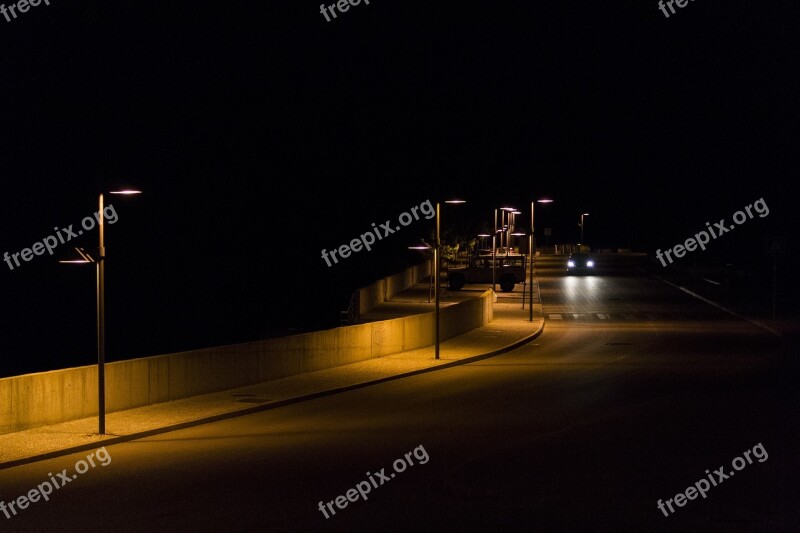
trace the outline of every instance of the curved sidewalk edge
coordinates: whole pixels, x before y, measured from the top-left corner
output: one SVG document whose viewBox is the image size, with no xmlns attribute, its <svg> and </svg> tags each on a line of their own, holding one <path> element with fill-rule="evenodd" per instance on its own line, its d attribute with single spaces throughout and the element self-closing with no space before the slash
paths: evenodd
<svg viewBox="0 0 800 533">
<path fill-rule="evenodd" d="M 382 383 L 467 364 L 496 356 L 515 349 L 532 341 L 541 335 L 544 329 L 545 322 L 538 304 L 541 323 L 535 332 L 514 342 L 489 352 L 390 376 L 383 377 L 363 382 L 306 394 L 261 405 L 213 415 L 175 424 L 94 441 L 90 443 L 72 446 L 52 451 L 0 463 L 1 470 L 84 451 L 94 450 L 104 446 L 122 443 L 165 433 L 270 410 L 302 402 L 359 389 Z"/>
</svg>

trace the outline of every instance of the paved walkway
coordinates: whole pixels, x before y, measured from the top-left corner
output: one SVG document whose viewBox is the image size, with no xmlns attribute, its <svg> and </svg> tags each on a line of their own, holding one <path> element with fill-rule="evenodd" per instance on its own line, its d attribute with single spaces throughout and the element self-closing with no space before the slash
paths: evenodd
<svg viewBox="0 0 800 533">
<path fill-rule="evenodd" d="M 521 308 L 521 285 L 512 294 L 499 293 L 494 310 L 494 320 L 487 325 L 441 343 L 439 360 L 434 360 L 433 346 L 319 371 L 301 374 L 256 385 L 106 414 L 106 435 L 97 435 L 97 416 L 8 434 L 0 436 L 0 469 L 129 440 L 278 407 L 301 401 L 337 393 L 411 375 L 466 363 L 493 356 L 530 341 L 542 332 L 545 323 L 537 294 L 534 300 L 534 322 L 529 322 L 529 310 Z M 407 302 L 409 314 L 433 310 L 433 304 L 427 304 L 427 284 L 413 287 L 407 292 L 398 294 L 394 301 L 378 306 L 367 320 L 390 315 L 395 317 Z M 442 297 L 450 303 L 481 294 L 479 290 L 447 294 Z M 422 293 L 426 300 L 413 302 Z"/>
</svg>

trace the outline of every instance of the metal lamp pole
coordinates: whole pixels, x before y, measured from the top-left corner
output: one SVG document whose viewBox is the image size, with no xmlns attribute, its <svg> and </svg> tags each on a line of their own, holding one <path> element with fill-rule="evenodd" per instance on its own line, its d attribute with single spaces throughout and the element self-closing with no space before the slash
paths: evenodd
<svg viewBox="0 0 800 533">
<path fill-rule="evenodd" d="M 440 268 L 441 251 L 440 230 L 440 201 L 436 202 L 436 234 L 434 252 L 435 286 L 435 360 L 440 359 Z M 450 204 L 461 204 L 466 202 L 463 200 L 446 200 L 445 203 Z"/>
<path fill-rule="evenodd" d="M 533 323 L 533 280 L 534 258 L 533 240 L 534 230 L 534 211 L 535 201 L 531 201 L 531 231 L 529 237 L 529 244 L 530 264 L 529 287 L 529 321 Z"/>
<path fill-rule="evenodd" d="M 580 222 L 581 230 L 581 239 L 579 244 L 583 246 L 584 236 L 584 216 L 588 216 L 590 214 L 588 213 L 582 213 L 581 216 L 581 224 Z"/>
<path fill-rule="evenodd" d="M 105 362 L 105 279 L 104 209 L 104 197 L 101 192 L 98 201 L 98 212 L 97 216 L 99 235 L 99 242 L 98 251 L 95 258 L 82 248 L 75 248 L 82 259 L 76 260 L 64 260 L 60 263 L 96 263 L 96 298 L 97 332 L 98 382 L 98 433 L 104 435 L 106 427 L 105 422 L 105 372 L 104 368 Z M 141 194 L 139 190 L 124 190 L 120 191 L 111 191 L 110 194 L 126 195 Z"/>
<path fill-rule="evenodd" d="M 492 237 L 492 288 L 493 292 L 496 292 L 496 249 L 497 225 L 497 209 L 495 209 L 494 218 L 494 231 Z"/>
<path fill-rule="evenodd" d="M 440 204 L 437 200 L 436 207 L 436 229 L 434 253 L 435 302 L 435 358 L 437 361 L 440 357 L 440 325 L 439 321 L 440 315 L 440 233 Z"/>
<path fill-rule="evenodd" d="M 105 257 L 104 234 L 104 216 L 103 211 L 104 207 L 103 194 L 99 194 L 99 241 L 98 256 L 96 261 L 97 281 L 97 345 L 98 367 L 98 404 L 99 434 L 105 434 L 105 373 L 104 369 L 105 359 L 105 322 L 104 318 L 105 308 L 105 284 L 104 279 L 105 275 L 104 271 Z"/>
<path fill-rule="evenodd" d="M 536 201 L 531 201 L 531 231 L 529 239 L 530 265 L 531 268 L 529 280 L 530 280 L 529 287 L 529 301 L 530 305 L 529 316 L 529 321 L 533 322 L 533 280 L 534 258 L 535 254 L 534 243 L 534 209 Z M 552 203 L 553 199 L 542 199 L 537 201 L 540 203 Z"/>
<path fill-rule="evenodd" d="M 102 436 L 106 431 L 105 417 L 106 413 L 105 404 L 105 319 L 105 255 L 104 232 L 104 197 L 101 192 L 98 201 L 98 221 L 99 243 L 97 258 L 95 259 L 97 276 L 96 306 L 97 310 L 97 346 L 98 368 L 98 431 Z M 120 191 L 113 191 L 109 194 L 127 195 L 140 194 L 139 190 L 124 190 Z M 91 257 L 79 251 L 85 259 L 91 259 Z"/>
</svg>

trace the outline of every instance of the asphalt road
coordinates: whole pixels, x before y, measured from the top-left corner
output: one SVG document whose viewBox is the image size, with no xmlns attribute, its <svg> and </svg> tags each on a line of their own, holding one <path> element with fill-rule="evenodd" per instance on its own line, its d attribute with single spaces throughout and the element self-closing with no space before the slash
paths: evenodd
<svg viewBox="0 0 800 533">
<path fill-rule="evenodd" d="M 537 266 L 547 325 L 544 334 L 531 344 L 495 358 L 260 413 L 109 447 L 108 466 L 97 465 L 9 519 L 0 512 L 0 531 L 568 531 L 800 531 L 800 508 L 796 366 L 788 364 L 776 338 L 758 327 L 708 306 L 638 270 L 635 259 L 600 258 L 596 276 L 564 276 L 561 259 L 542 257 Z M 8 502 L 66 469 L 70 478 L 84 453 L 0 471 L 0 500 Z M 722 466 L 727 478 L 665 517 L 656 501 L 671 499 Z M 359 484 L 367 500 L 356 491 L 341 510 L 334 500 Z M 732 460 L 747 451 L 752 461 L 733 474 Z M 318 501 L 335 502 L 326 511 L 328 519 L 318 507 Z M 396 460 L 404 457 L 405 471 L 395 472 Z M 383 469 L 388 482 L 375 475 Z"/>
</svg>

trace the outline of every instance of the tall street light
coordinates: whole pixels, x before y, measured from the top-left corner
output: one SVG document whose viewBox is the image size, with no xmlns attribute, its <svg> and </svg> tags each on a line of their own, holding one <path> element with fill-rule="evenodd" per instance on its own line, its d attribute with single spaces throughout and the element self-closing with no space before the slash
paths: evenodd
<svg viewBox="0 0 800 533">
<path fill-rule="evenodd" d="M 531 202 L 531 231 L 529 237 L 530 270 L 529 279 L 529 321 L 533 323 L 533 281 L 534 259 L 535 252 L 534 245 L 534 211 L 535 203 L 539 203 L 546 204 L 553 203 L 552 199 L 543 198 L 539 200 Z"/>
<path fill-rule="evenodd" d="M 589 215 L 589 213 L 582 213 L 581 216 L 581 221 L 580 225 L 581 229 L 581 237 L 580 241 L 579 246 L 583 245 L 584 237 L 584 217 Z"/>
<path fill-rule="evenodd" d="M 440 201 L 436 202 L 436 232 L 434 252 L 435 302 L 435 360 L 440 359 L 440 274 L 441 252 L 440 229 Z M 464 200 L 448 200 L 444 203 L 451 204 L 462 204 L 467 202 Z"/>
<path fill-rule="evenodd" d="M 97 280 L 96 305 L 97 309 L 97 345 L 98 367 L 98 431 L 100 435 L 105 435 L 105 315 L 105 260 L 104 227 L 104 195 L 100 193 L 98 203 L 98 215 L 99 244 L 96 258 L 81 248 L 75 248 L 81 256 L 81 260 L 61 261 L 63 263 L 87 263 L 91 262 L 96 264 Z M 110 194 L 121 195 L 131 195 L 142 194 L 139 190 L 126 189 L 118 191 L 110 191 Z"/>
</svg>

